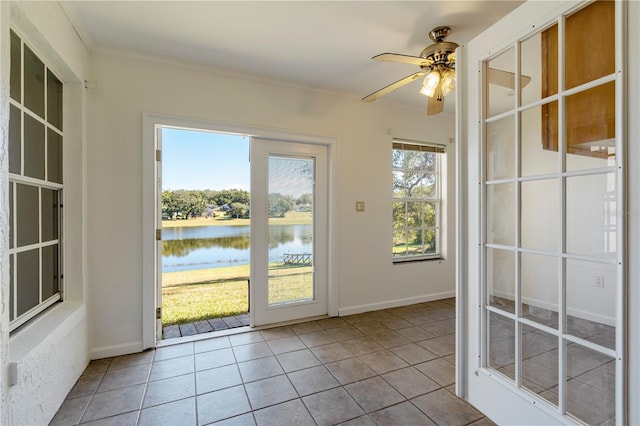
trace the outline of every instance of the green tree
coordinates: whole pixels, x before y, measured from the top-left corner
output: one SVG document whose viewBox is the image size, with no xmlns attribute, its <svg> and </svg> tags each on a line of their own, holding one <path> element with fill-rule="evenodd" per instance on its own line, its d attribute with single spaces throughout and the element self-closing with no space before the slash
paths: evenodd
<svg viewBox="0 0 640 426">
<path fill-rule="evenodd" d="M 288 195 L 284 195 L 279 193 L 269 193 L 268 210 L 268 217 L 284 217 L 287 212 L 293 210 L 294 206 L 294 202 L 292 197 Z"/>
<path fill-rule="evenodd" d="M 248 218 L 249 216 L 249 205 L 237 202 L 234 202 L 229 205 L 230 207 L 229 211 L 227 213 L 231 216 L 237 218 Z"/>
<path fill-rule="evenodd" d="M 309 193 L 305 194 L 303 194 L 296 200 L 296 204 L 301 205 L 309 205 L 313 203 L 313 195 Z"/>
</svg>

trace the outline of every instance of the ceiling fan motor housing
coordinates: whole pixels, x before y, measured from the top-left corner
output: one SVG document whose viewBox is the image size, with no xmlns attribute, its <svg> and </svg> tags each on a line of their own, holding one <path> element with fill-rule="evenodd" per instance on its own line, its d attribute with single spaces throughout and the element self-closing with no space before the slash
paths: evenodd
<svg viewBox="0 0 640 426">
<path fill-rule="evenodd" d="M 420 53 L 420 56 L 428 61 L 421 68 L 429 70 L 438 69 L 455 69 L 455 50 L 458 46 L 458 44 L 453 42 L 444 41 L 450 32 L 450 27 L 446 26 L 441 26 L 433 29 L 429 34 L 429 36 L 435 43 L 427 47 Z"/>
</svg>

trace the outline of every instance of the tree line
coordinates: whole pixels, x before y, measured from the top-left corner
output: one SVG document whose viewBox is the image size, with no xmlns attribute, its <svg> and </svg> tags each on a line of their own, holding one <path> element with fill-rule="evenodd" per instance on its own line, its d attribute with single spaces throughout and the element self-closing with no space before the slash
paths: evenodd
<svg viewBox="0 0 640 426">
<path fill-rule="evenodd" d="M 250 192 L 241 189 L 209 190 L 181 190 L 163 190 L 162 195 L 162 210 L 163 218 L 169 218 L 173 219 L 180 218 L 185 219 L 204 216 L 215 216 L 213 208 L 222 209 L 229 216 L 236 218 L 248 218 L 250 214 Z M 310 208 L 313 198 L 311 194 L 304 194 L 297 198 L 273 192 L 269 197 L 268 213 L 270 217 L 284 217 L 286 213 L 296 208 Z"/>
</svg>

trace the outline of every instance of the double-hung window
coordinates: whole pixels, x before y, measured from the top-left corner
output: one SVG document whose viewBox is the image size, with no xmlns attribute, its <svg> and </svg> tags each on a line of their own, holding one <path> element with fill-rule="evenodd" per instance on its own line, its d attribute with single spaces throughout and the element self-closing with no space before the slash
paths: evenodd
<svg viewBox="0 0 640 426">
<path fill-rule="evenodd" d="M 393 143 L 392 156 L 393 191 L 392 210 L 393 235 L 392 248 L 393 262 L 411 260 L 442 258 L 441 228 L 442 188 L 442 167 L 445 148 L 439 145 L 395 139 Z"/>
<path fill-rule="evenodd" d="M 62 242 L 61 216 L 63 181 L 62 155 L 63 151 L 63 83 L 15 32 L 10 31 L 11 41 L 9 147 L 9 180 L 10 238 L 9 248 L 10 270 L 10 330 L 14 330 L 25 323 L 56 302 L 61 300 L 62 295 L 61 272 Z"/>
</svg>

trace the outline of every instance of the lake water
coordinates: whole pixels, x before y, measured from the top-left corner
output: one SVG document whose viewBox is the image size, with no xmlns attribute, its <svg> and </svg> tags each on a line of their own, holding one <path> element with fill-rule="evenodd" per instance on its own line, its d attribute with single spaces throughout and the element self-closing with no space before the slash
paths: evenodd
<svg viewBox="0 0 640 426">
<path fill-rule="evenodd" d="M 242 265 L 249 263 L 250 253 L 250 226 L 205 226 L 203 227 L 163 228 L 162 233 L 163 242 L 162 265 L 162 272 L 168 272 Z M 269 262 L 282 262 L 283 253 L 312 253 L 312 225 L 286 225 L 270 226 L 269 231 Z"/>
</svg>

